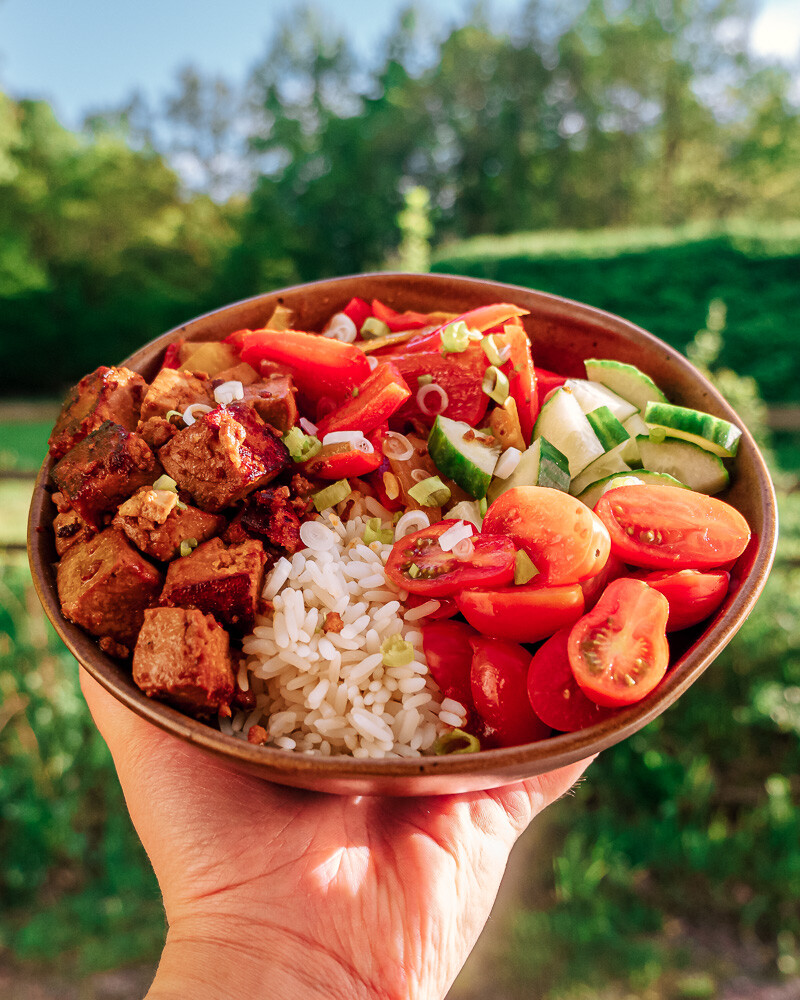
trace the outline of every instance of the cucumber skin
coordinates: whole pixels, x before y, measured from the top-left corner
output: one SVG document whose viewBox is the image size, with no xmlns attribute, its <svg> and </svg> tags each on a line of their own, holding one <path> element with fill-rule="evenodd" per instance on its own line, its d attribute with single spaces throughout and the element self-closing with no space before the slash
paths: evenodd
<svg viewBox="0 0 800 1000">
<path fill-rule="evenodd" d="M 637 443 L 644 465 L 652 471 L 663 472 L 673 476 L 693 490 L 708 495 L 715 495 L 728 487 L 730 481 L 730 477 L 720 457 L 690 442 L 675 438 L 667 438 L 662 442 L 651 442 L 648 436 L 637 437 Z"/>
<path fill-rule="evenodd" d="M 723 419 L 701 411 L 669 404 L 655 403 L 648 403 L 644 416 L 645 422 L 652 428 L 662 431 L 666 436 L 688 441 L 721 457 L 734 457 L 737 451 L 742 432 L 738 427 Z"/>
<path fill-rule="evenodd" d="M 492 473 L 483 471 L 465 456 L 449 438 L 445 427 L 437 416 L 428 438 L 428 449 L 430 457 L 438 469 L 446 476 L 453 480 L 475 499 L 481 499 L 485 497 L 492 479 Z M 456 424 L 461 424 L 460 420 L 452 422 Z M 468 425 L 463 425 L 469 429 Z"/>
<path fill-rule="evenodd" d="M 640 479 L 646 484 L 654 481 L 659 485 L 667 485 L 685 489 L 690 489 L 687 486 L 668 474 L 656 472 L 652 470 L 630 470 L 630 473 L 613 473 L 590 485 L 578 495 L 577 499 L 593 509 L 602 495 L 603 486 L 613 479 L 627 477 L 634 477 Z"/>
<path fill-rule="evenodd" d="M 635 366 L 627 363 L 614 361 L 610 359 L 598 359 L 592 358 L 585 361 L 587 375 L 589 379 L 600 383 L 643 411 L 649 402 L 668 403 L 667 397 L 651 378 Z M 623 391 L 621 391 L 618 382 L 621 378 L 623 382 Z M 629 382 L 633 383 L 633 389 L 626 387 Z M 606 382 L 603 375 L 610 376 Z"/>
<path fill-rule="evenodd" d="M 555 390 L 542 406 L 533 431 L 533 442 L 540 437 L 545 437 L 568 459 L 570 475 L 575 477 L 588 465 L 603 454 L 603 449 L 588 420 L 571 393 L 563 388 Z M 565 406 L 574 410 L 574 416 L 578 423 L 578 428 L 583 436 L 588 431 L 589 443 L 596 443 L 596 448 L 587 460 L 584 454 L 582 459 L 570 459 L 570 455 L 559 446 L 560 442 L 551 441 L 546 430 L 546 426 L 553 421 L 553 415 L 557 405 Z M 563 429 L 563 425 L 556 422 L 556 429 Z M 578 465 L 578 460 L 583 463 Z"/>
<path fill-rule="evenodd" d="M 538 438 L 521 456 L 520 463 L 512 475 L 505 480 L 494 477 L 486 498 L 491 503 L 504 493 L 517 486 L 538 485 L 568 491 L 570 480 L 567 458 L 544 438 Z M 527 474 L 525 468 L 531 462 L 530 453 L 537 445 L 539 441 L 539 456 L 534 483 L 529 480 L 534 477 Z"/>
</svg>

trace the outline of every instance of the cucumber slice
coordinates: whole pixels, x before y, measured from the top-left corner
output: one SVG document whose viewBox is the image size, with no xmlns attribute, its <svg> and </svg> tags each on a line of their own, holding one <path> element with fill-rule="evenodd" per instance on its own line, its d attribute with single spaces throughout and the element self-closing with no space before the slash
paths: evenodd
<svg viewBox="0 0 800 1000">
<path fill-rule="evenodd" d="M 729 485 L 729 475 L 721 459 L 716 455 L 690 442 L 676 439 L 666 439 L 662 442 L 651 441 L 649 437 L 639 437 L 637 443 L 643 465 L 650 470 L 670 474 L 693 490 L 709 495 L 713 495 L 722 491 Z"/>
<path fill-rule="evenodd" d="M 586 359 L 585 364 L 588 379 L 603 385 L 632 404 L 640 411 L 644 411 L 648 402 L 667 403 L 667 398 L 650 377 L 633 365 L 606 359 Z"/>
<path fill-rule="evenodd" d="M 632 467 L 640 467 L 644 464 L 639 453 L 637 439 L 639 435 L 649 436 L 649 430 L 640 413 L 636 413 L 623 422 L 623 426 L 630 436 L 628 440 L 624 445 L 621 452 L 621 457 Z"/>
<path fill-rule="evenodd" d="M 587 413 L 586 417 L 605 451 L 609 452 L 627 441 L 630 435 L 625 429 L 622 423 L 618 420 L 607 406 L 602 406 Z"/>
<path fill-rule="evenodd" d="M 729 422 L 700 411 L 668 404 L 651 402 L 647 404 L 644 416 L 645 421 L 650 429 L 650 439 L 659 437 L 659 432 L 668 437 L 689 441 L 721 457 L 733 457 L 736 453 L 742 431 Z"/>
<path fill-rule="evenodd" d="M 534 427 L 533 440 L 543 437 L 567 458 L 571 477 L 577 475 L 591 462 L 604 453 L 604 449 L 572 392 L 561 386 L 551 394 L 542 407 Z"/>
<path fill-rule="evenodd" d="M 638 411 L 636 406 L 597 382 L 578 379 L 567 379 L 563 387 L 572 392 L 585 414 L 602 406 L 607 406 L 619 421 L 623 421 Z"/>
<path fill-rule="evenodd" d="M 455 482 L 476 499 L 484 498 L 490 484 L 493 471 L 500 453 L 500 445 L 496 443 L 494 438 L 477 432 L 465 422 L 437 415 L 428 439 L 428 452 L 437 469 Z"/>
<path fill-rule="evenodd" d="M 487 498 L 490 504 L 508 490 L 520 486 L 543 486 L 568 491 L 570 484 L 569 466 L 567 458 L 544 438 L 540 437 L 523 453 L 514 472 L 506 479 L 494 478 L 487 493 Z"/>
<path fill-rule="evenodd" d="M 483 518 L 480 513 L 478 501 L 473 500 L 462 500 L 448 510 L 445 516 L 448 518 L 452 518 L 471 522 L 480 531 Z"/>
<path fill-rule="evenodd" d="M 625 474 L 631 471 L 629 466 L 622 457 L 622 448 L 618 447 L 602 456 L 593 462 L 570 482 L 570 493 L 574 496 L 579 496 L 582 492 L 593 484 L 610 476 Z"/>
<path fill-rule="evenodd" d="M 576 497 L 585 504 L 593 509 L 603 494 L 609 490 L 619 486 L 637 484 L 648 484 L 677 487 L 688 489 L 685 485 L 670 475 L 649 470 L 635 470 L 627 474 L 612 474 L 592 484 Z"/>
</svg>

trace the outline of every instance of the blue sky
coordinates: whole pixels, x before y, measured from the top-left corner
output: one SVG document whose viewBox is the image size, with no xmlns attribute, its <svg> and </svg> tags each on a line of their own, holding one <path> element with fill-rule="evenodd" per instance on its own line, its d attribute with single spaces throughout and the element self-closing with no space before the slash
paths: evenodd
<svg viewBox="0 0 800 1000">
<path fill-rule="evenodd" d="M 292 0 L 227 0 L 223 3 L 199 3 L 195 0 L 138 0 L 134 3 L 109 0 L 0 0 L 0 88 L 16 96 L 41 97 L 51 101 L 65 126 L 77 127 L 84 111 L 121 104 L 134 89 L 140 89 L 150 100 L 158 101 L 171 86 L 177 68 L 188 63 L 239 81 L 262 52 L 277 18 L 293 5 Z M 315 6 L 330 12 L 332 22 L 343 29 L 365 58 L 392 26 L 398 9 L 407 5 L 406 0 L 316 0 Z M 800 0 L 759 0 L 760 14 L 754 25 L 752 43 L 755 50 L 797 60 L 800 47 Z M 465 5 L 463 0 L 425 0 L 424 5 L 432 22 L 446 25 L 458 17 Z M 500 17 L 521 7 L 522 0 L 493 0 L 487 5 Z"/>
</svg>

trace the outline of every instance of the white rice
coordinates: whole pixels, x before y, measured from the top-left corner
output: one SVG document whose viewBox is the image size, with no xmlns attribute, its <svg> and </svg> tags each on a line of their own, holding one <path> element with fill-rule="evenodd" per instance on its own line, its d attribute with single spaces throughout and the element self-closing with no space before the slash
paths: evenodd
<svg viewBox="0 0 800 1000">
<path fill-rule="evenodd" d="M 390 514 L 371 498 L 364 498 L 346 523 L 331 510 L 316 518 L 308 539 L 323 538 L 326 548 L 307 549 L 276 562 L 266 580 L 262 596 L 273 604 L 273 612 L 257 619 L 253 632 L 242 643 L 247 657 L 239 676 L 255 695 L 257 708 L 236 712 L 231 720 L 220 720 L 223 731 L 246 740 L 251 725 L 261 725 L 268 734 L 267 745 L 314 755 L 349 754 L 356 758 L 417 757 L 430 751 L 438 735 L 451 727 L 464 725 L 467 710 L 453 699 L 444 699 L 429 674 L 422 646 L 421 619 L 439 607 L 434 600 L 411 611 L 402 604 L 409 594 L 388 580 L 383 569 L 393 545 L 377 542 L 364 545 L 363 534 L 371 516 L 390 521 Z M 385 667 L 380 648 L 385 639 L 398 634 L 412 645 L 415 659 L 403 667 Z M 325 616 L 332 611 L 339 613 L 345 626 L 339 633 L 323 631 Z"/>
</svg>

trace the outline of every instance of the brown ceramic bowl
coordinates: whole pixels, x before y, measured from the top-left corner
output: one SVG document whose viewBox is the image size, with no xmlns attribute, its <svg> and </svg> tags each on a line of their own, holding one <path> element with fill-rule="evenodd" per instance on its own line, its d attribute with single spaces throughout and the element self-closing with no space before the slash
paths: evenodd
<svg viewBox="0 0 800 1000">
<path fill-rule="evenodd" d="M 649 697 L 604 722 L 584 730 L 509 749 L 486 750 L 478 754 L 428 757 L 420 759 L 355 760 L 344 756 L 324 758 L 250 745 L 148 698 L 134 685 L 128 668 L 103 654 L 91 637 L 61 616 L 55 585 L 53 536 L 50 527 L 55 512 L 47 482 L 52 462 L 46 460 L 37 479 L 30 512 L 28 542 L 33 577 L 41 601 L 56 630 L 80 663 L 120 701 L 152 723 L 224 759 L 233 767 L 287 785 L 333 793 L 401 795 L 446 794 L 494 787 L 544 772 L 587 757 L 630 736 L 672 705 L 714 660 L 748 616 L 766 580 L 773 558 L 777 535 L 776 501 L 767 468 L 750 434 L 744 428 L 732 485 L 725 498 L 742 512 L 754 532 L 751 544 L 732 571 L 730 590 L 719 612 L 705 626 L 672 635 L 673 665 L 664 680 Z M 123 362 L 149 379 L 157 373 L 166 345 L 177 339 L 220 339 L 236 329 L 261 327 L 279 302 L 296 311 L 299 329 L 320 329 L 326 319 L 354 296 L 380 299 L 396 309 L 463 311 L 482 304 L 508 300 L 531 311 L 524 320 L 537 366 L 585 377 L 581 361 L 588 357 L 606 357 L 636 364 L 654 379 L 672 401 L 741 423 L 720 394 L 676 351 L 630 322 L 591 307 L 551 295 L 499 283 L 445 275 L 377 273 L 322 281 L 277 291 L 221 308 L 160 336 Z"/>
</svg>

